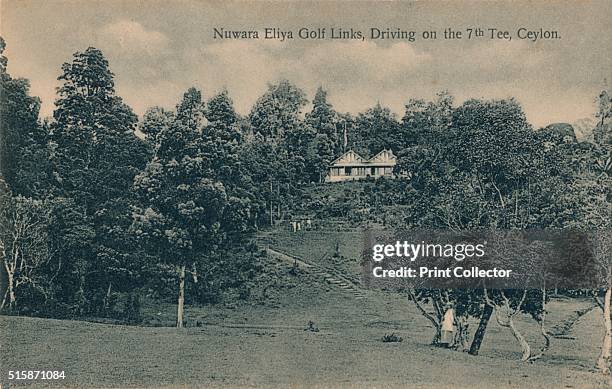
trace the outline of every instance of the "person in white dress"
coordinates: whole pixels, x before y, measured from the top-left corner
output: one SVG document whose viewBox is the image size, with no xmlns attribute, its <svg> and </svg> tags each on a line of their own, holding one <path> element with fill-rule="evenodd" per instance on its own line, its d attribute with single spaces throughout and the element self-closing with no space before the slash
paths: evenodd
<svg viewBox="0 0 612 389">
<path fill-rule="evenodd" d="M 441 337 L 440 342 L 443 346 L 448 347 L 452 346 L 454 339 L 454 324 L 455 316 L 454 312 L 453 305 L 449 303 L 446 306 L 446 310 L 443 318 L 441 332 Z"/>
</svg>

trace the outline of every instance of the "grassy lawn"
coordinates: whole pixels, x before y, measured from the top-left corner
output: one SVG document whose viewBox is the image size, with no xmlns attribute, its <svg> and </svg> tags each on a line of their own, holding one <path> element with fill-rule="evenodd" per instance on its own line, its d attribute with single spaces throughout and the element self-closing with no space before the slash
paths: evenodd
<svg viewBox="0 0 612 389">
<path fill-rule="evenodd" d="M 592 369 L 598 354 L 603 332 L 599 311 L 593 310 L 579 319 L 565 339 L 552 339 L 551 348 L 543 358 L 532 364 L 519 362 L 520 349 L 509 331 L 491 321 L 479 356 L 432 347 L 429 343 L 433 334 L 430 324 L 404 296 L 377 291 L 367 291 L 364 299 L 357 300 L 354 295 L 311 274 L 302 273 L 284 279 L 267 304 L 245 303 L 235 306 L 187 307 L 188 327 L 180 330 L 174 328 L 125 326 L 21 317 L 0 317 L 0 381 L 6 385 L 7 370 L 65 370 L 66 380 L 59 382 L 18 383 L 35 387 L 53 386 L 80 387 L 333 387 L 384 387 L 571 388 L 607 387 L 611 383 Z M 279 247 L 305 258 L 327 264 L 324 253 L 334 253 L 334 239 L 315 231 L 300 235 L 278 232 L 271 237 Z M 576 299 L 554 299 L 549 306 L 549 328 L 564 322 L 577 311 L 590 305 L 591 301 Z M 172 325 L 175 313 L 175 305 L 146 302 L 143 311 L 148 325 Z M 338 235 L 344 267 L 358 269 L 351 259 L 359 255 L 361 239 L 358 230 Z M 536 350 L 542 342 L 536 323 L 524 316 L 516 322 Z M 382 343 L 381 336 L 394 333 L 404 338 L 401 343 Z M 319 332 L 305 331 L 309 321 L 313 321 Z M 288 271 L 289 264 L 277 263 L 278 269 Z"/>
<path fill-rule="evenodd" d="M 259 387 L 313 386 L 318 387 L 518 387 L 606 387 L 605 379 L 592 371 L 602 333 L 598 312 L 592 310 L 574 326 L 570 339 L 553 339 L 552 347 L 542 360 L 529 364 L 519 362 L 519 348 L 508 331 L 491 322 L 479 357 L 428 346 L 432 334 L 430 326 L 404 298 L 371 291 L 366 299 L 357 301 L 348 294 L 334 289 L 311 291 L 306 283 L 285 293 L 279 307 L 243 306 L 235 309 L 219 308 L 189 308 L 188 315 L 205 318 L 203 327 L 190 327 L 179 331 L 173 328 L 120 326 L 82 322 L 16 317 L 0 317 L 2 356 L 2 378 L 5 383 L 7 370 L 39 369 L 64 370 L 67 378 L 57 385 L 76 387 L 158 386 Z M 586 301 L 562 300 L 551 303 L 554 320 L 560 320 L 586 305 Z M 526 319 L 518 323 L 537 346 L 537 327 Z M 379 338 L 392 331 L 404 338 L 402 343 L 382 343 Z M 320 332 L 304 331 L 309 320 L 314 321 Z"/>
</svg>

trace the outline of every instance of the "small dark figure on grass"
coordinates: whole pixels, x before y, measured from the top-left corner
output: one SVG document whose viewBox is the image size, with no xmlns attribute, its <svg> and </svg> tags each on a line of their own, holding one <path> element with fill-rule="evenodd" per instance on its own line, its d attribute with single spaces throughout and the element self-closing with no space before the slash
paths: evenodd
<svg viewBox="0 0 612 389">
<path fill-rule="evenodd" d="M 306 327 L 304 330 L 304 331 L 317 332 L 319 332 L 319 328 L 316 326 L 314 322 L 310 320 L 308 323 L 307 329 Z"/>
<path fill-rule="evenodd" d="M 394 333 L 390 333 L 392 334 L 386 334 L 381 338 L 382 342 L 387 343 L 402 342 L 403 340 L 403 338 L 399 336 Z"/>
</svg>

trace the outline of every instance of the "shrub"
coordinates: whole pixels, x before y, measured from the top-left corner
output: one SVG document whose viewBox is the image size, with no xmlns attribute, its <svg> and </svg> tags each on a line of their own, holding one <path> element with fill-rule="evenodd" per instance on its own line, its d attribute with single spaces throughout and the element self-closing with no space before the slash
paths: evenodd
<svg viewBox="0 0 612 389">
<path fill-rule="evenodd" d="M 382 337 L 381 341 L 387 343 L 396 342 L 402 342 L 403 340 L 403 338 L 399 336 L 394 333 L 390 333 L 392 334 L 386 334 Z"/>
</svg>

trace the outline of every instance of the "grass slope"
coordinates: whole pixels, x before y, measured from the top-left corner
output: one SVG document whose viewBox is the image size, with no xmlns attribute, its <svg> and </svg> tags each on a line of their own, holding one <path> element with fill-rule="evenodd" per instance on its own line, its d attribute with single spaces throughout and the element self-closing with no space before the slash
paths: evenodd
<svg viewBox="0 0 612 389">
<path fill-rule="evenodd" d="M 187 307 L 188 328 L 138 327 L 19 317 L 0 317 L 0 381 L 6 385 L 7 370 L 64 370 L 67 378 L 61 382 L 17 382 L 34 387 L 54 386 L 75 387 L 328 387 L 336 388 L 353 387 L 577 388 L 610 387 L 609 379 L 592 371 L 603 333 L 599 310 L 592 310 L 577 321 L 565 339 L 554 339 L 549 352 L 535 364 L 519 363 L 520 349 L 509 331 L 491 322 L 478 357 L 429 346 L 432 335 L 432 327 L 403 296 L 376 291 L 368 291 L 362 300 L 313 274 L 301 272 L 293 276 L 289 275 L 290 265 L 279 261 L 275 266 L 286 275 L 267 304 L 244 304 L 234 307 Z M 301 236 L 277 233 L 272 238 L 279 247 L 311 260 L 321 257 L 324 265 L 331 263 L 323 255 L 335 244 L 316 231 Z M 586 300 L 556 299 L 549 306 L 548 328 L 559 326 L 592 303 Z M 144 309 L 147 323 L 172 324 L 176 307 L 171 304 L 149 304 Z M 342 238 L 341 254 L 347 271 L 351 268 L 353 255 L 360 250 L 358 238 L 346 233 Z M 523 316 L 516 323 L 536 348 L 541 342 L 536 324 Z M 382 343 L 381 336 L 394 332 L 404 339 L 402 343 Z M 305 331 L 309 321 L 314 322 L 320 332 Z"/>
<path fill-rule="evenodd" d="M 492 322 L 479 357 L 428 346 L 432 331 L 429 325 L 404 298 L 372 291 L 365 300 L 357 301 L 347 293 L 323 286 L 315 292 L 305 283 L 286 292 L 278 307 L 246 306 L 235 309 L 189 308 L 189 314 L 206 318 L 205 326 L 185 329 L 119 326 L 81 322 L 18 317 L 0 317 L 0 342 L 2 346 L 2 381 L 6 384 L 7 370 L 42 369 L 58 369 L 66 371 L 66 379 L 56 385 L 71 387 L 150 387 L 173 386 L 236 387 L 374 387 L 552 387 L 606 387 L 606 379 L 591 371 L 601 337 L 598 312 L 594 309 L 574 326 L 572 335 L 575 339 L 554 340 L 550 352 L 534 365 L 518 362 L 520 351 L 509 332 Z M 554 320 L 561 320 L 588 303 L 583 301 L 562 300 L 553 302 Z M 537 328 L 526 319 L 517 323 L 537 345 Z M 379 338 L 392 331 L 404 338 L 402 343 L 382 343 Z M 319 327 L 319 332 L 304 331 L 310 319 Z M 41 381 L 32 386 L 41 387 Z"/>
</svg>

